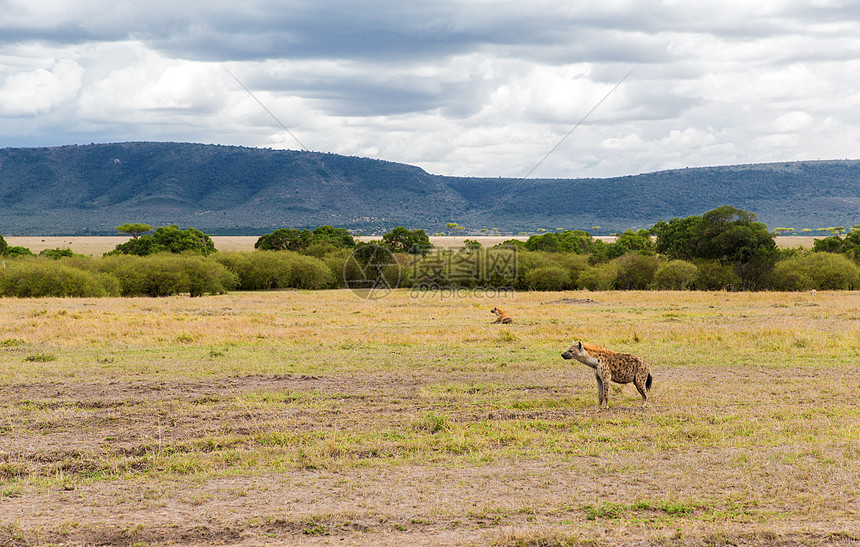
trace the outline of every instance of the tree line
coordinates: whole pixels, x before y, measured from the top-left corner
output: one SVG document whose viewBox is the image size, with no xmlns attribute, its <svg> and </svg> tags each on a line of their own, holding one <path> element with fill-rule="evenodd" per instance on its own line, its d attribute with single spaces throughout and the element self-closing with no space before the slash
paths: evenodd
<svg viewBox="0 0 860 547">
<path fill-rule="evenodd" d="M 626 231 L 609 244 L 580 229 L 531 236 L 525 241 L 511 239 L 489 249 L 470 239 L 458 250 L 434 250 L 424 230 L 398 227 L 372 242 L 357 242 L 348 230 L 325 225 L 312 230 L 284 228 L 258 238 L 253 252 L 218 252 L 209 236 L 193 228 L 181 229 L 174 225 L 154 229 L 146 224 L 124 224 L 116 229 L 132 238 L 101 257 L 77 255 L 68 249 L 47 249 L 37 257 L 27 249 L 10 247 L 0 235 L 0 255 L 6 258 L 0 271 L 0 296 L 36 297 L 47 296 L 149 296 L 221 294 L 230 290 L 303 289 L 341 288 L 382 279 L 390 286 L 413 288 L 491 287 L 524 290 L 793 290 L 860 289 L 860 230 L 815 241 L 813 249 L 778 249 L 773 236 L 754 214 L 725 205 L 699 216 L 661 220 L 648 230 Z"/>
</svg>

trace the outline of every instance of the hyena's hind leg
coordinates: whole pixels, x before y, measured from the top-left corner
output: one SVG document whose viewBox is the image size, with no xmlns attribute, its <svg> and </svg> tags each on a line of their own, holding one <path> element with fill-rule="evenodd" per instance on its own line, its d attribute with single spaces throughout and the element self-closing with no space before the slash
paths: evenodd
<svg viewBox="0 0 860 547">
<path fill-rule="evenodd" d="M 647 373 L 647 379 L 644 374 L 637 374 L 634 380 L 634 384 L 642 397 L 642 405 L 644 408 L 647 404 L 647 394 L 650 389 L 652 381 L 652 377 L 650 373 Z"/>
</svg>

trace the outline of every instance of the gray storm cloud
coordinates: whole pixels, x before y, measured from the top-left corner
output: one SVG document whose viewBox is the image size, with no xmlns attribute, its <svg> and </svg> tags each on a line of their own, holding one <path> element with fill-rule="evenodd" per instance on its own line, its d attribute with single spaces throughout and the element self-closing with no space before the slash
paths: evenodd
<svg viewBox="0 0 860 547">
<path fill-rule="evenodd" d="M 293 148 L 297 145 L 223 69 L 227 67 L 310 149 L 417 164 L 432 172 L 455 175 L 518 176 L 526 173 L 635 65 L 637 71 L 536 171 L 535 176 L 571 177 L 623 175 L 674 167 L 803 159 L 855 157 L 860 134 L 860 90 L 853 75 L 860 73 L 860 9 L 854 3 L 781 1 L 764 4 L 741 2 L 558 2 L 278 2 L 256 1 L 239 3 L 87 2 L 59 6 L 49 1 L 0 1 L 0 146 L 33 146 L 138 140 L 173 140 Z"/>
</svg>

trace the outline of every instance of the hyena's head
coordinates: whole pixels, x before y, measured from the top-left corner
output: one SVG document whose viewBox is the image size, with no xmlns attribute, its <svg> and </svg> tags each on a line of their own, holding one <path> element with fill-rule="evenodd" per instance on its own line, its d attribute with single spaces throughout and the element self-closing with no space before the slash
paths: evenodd
<svg viewBox="0 0 860 547">
<path fill-rule="evenodd" d="M 491 311 L 490 313 L 492 313 L 498 315 L 502 313 L 502 312 L 498 307 L 494 307 Z"/>
<path fill-rule="evenodd" d="M 567 351 L 566 351 L 560 355 L 565 359 L 578 359 L 587 355 L 587 351 L 584 348 L 581 341 L 574 341 Z"/>
</svg>

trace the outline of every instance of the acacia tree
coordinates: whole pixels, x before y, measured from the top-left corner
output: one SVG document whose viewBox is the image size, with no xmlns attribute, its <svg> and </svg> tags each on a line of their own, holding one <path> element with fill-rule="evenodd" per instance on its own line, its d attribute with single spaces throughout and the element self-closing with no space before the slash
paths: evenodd
<svg viewBox="0 0 860 547">
<path fill-rule="evenodd" d="M 152 230 L 153 226 L 147 224 L 141 223 L 126 223 L 115 228 L 117 232 L 130 234 L 133 239 L 137 239 L 143 234 Z"/>
</svg>

